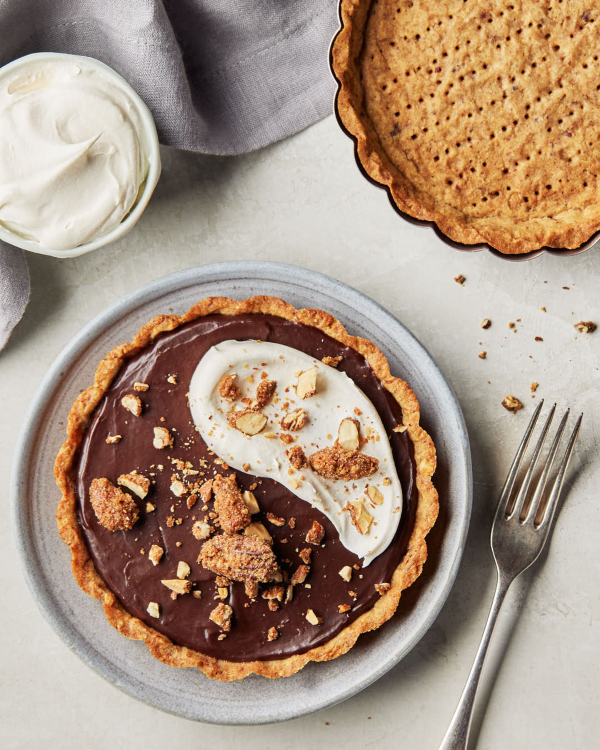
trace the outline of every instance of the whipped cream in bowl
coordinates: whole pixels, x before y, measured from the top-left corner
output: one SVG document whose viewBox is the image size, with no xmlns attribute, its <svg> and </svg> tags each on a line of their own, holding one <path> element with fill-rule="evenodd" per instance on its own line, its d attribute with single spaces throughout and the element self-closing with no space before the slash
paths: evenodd
<svg viewBox="0 0 600 750">
<path fill-rule="evenodd" d="M 59 257 L 71 257 L 85 253 L 120 238 L 134 226 L 148 202 L 160 175 L 160 157 L 157 133 L 151 112 L 129 84 L 109 67 L 92 58 L 54 53 L 38 53 L 21 58 L 0 69 L 0 239 L 27 250 Z"/>
</svg>

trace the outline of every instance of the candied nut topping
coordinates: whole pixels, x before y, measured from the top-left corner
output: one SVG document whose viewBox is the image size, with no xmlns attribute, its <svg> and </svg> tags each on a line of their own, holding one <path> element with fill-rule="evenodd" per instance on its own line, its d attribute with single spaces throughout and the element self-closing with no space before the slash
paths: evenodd
<svg viewBox="0 0 600 750">
<path fill-rule="evenodd" d="M 365 507 L 362 499 L 355 501 L 349 501 L 343 509 L 350 513 L 351 521 L 352 523 L 361 535 L 367 534 L 373 521 L 373 517 Z"/>
<path fill-rule="evenodd" d="M 322 477 L 330 479 L 356 480 L 371 476 L 378 470 L 379 464 L 378 459 L 366 455 L 358 451 L 347 451 L 337 445 L 325 448 L 309 456 L 309 462 L 312 469 Z"/>
<path fill-rule="evenodd" d="M 226 477 L 218 474 L 213 481 L 214 501 L 214 509 L 218 516 L 218 522 L 224 532 L 228 534 L 234 534 L 248 526 L 251 522 L 251 515 L 236 481 L 236 477 L 233 473 Z"/>
<path fill-rule="evenodd" d="M 282 585 L 273 585 L 263 590 L 261 595 L 263 599 L 269 600 L 273 600 L 282 601 L 285 593 L 285 587 Z"/>
<path fill-rule="evenodd" d="M 92 506 L 100 524 L 111 531 L 131 529 L 139 517 L 139 511 L 135 502 L 130 495 L 114 485 L 106 478 L 97 478 L 92 480 L 89 490 L 90 499 Z"/>
<path fill-rule="evenodd" d="M 263 408 L 268 404 L 275 392 L 277 383 L 271 380 L 262 380 L 257 386 L 255 398 L 257 408 Z"/>
<path fill-rule="evenodd" d="M 132 414 L 137 417 L 141 415 L 142 411 L 142 403 L 139 397 L 131 394 L 127 394 L 121 399 L 121 403 L 124 408 Z"/>
<path fill-rule="evenodd" d="M 230 402 L 237 400 L 240 396 L 240 390 L 235 382 L 238 375 L 231 373 L 222 377 L 218 384 L 218 391 L 221 398 Z"/>
<path fill-rule="evenodd" d="M 169 579 L 161 580 L 161 583 L 173 592 L 177 594 L 185 594 L 190 592 L 192 587 L 192 582 L 187 580 L 177 579 Z"/>
<path fill-rule="evenodd" d="M 354 418 L 344 418 L 340 424 L 338 431 L 338 443 L 340 447 L 347 451 L 357 451 L 360 444 L 359 432 L 360 424 L 358 420 Z"/>
<path fill-rule="evenodd" d="M 381 595 L 385 594 L 386 592 L 390 590 L 392 584 L 388 583 L 383 583 L 381 584 L 375 584 L 374 586 L 377 592 Z"/>
<path fill-rule="evenodd" d="M 135 391 L 140 392 L 144 392 L 148 391 L 150 386 L 148 384 L 140 382 L 134 382 L 133 387 Z"/>
<path fill-rule="evenodd" d="M 379 505 L 383 504 L 384 500 L 383 494 L 373 485 L 368 485 L 366 491 L 366 493 L 369 498 L 374 504 Z"/>
<path fill-rule="evenodd" d="M 150 616 L 154 618 L 159 618 L 160 616 L 160 608 L 158 603 L 154 602 L 150 602 L 147 607 L 147 611 Z"/>
<path fill-rule="evenodd" d="M 222 575 L 234 581 L 249 581 L 270 582 L 276 580 L 280 573 L 278 563 L 269 543 L 265 540 L 255 536 L 232 536 L 221 534 L 204 543 L 201 549 L 198 560 L 208 570 L 218 575 Z"/>
<path fill-rule="evenodd" d="M 580 321 L 573 326 L 581 333 L 585 334 L 590 333 L 596 330 L 596 324 L 591 321 L 586 322 L 584 321 Z"/>
<path fill-rule="evenodd" d="M 318 521 L 314 521 L 305 538 L 305 542 L 312 544 L 317 545 L 321 544 L 325 534 L 325 529 Z"/>
<path fill-rule="evenodd" d="M 272 544 L 272 538 L 270 534 L 263 524 L 259 522 L 254 522 L 244 529 L 244 534 L 248 536 L 255 536 L 264 540 Z"/>
<path fill-rule="evenodd" d="M 267 423 L 267 417 L 261 413 L 248 408 L 244 410 L 229 412 L 228 420 L 231 425 L 245 434 L 251 436 L 257 435 L 263 430 Z"/>
<path fill-rule="evenodd" d="M 310 566 L 304 564 L 297 567 L 290 580 L 290 585 L 295 586 L 304 583 L 310 571 Z"/>
<path fill-rule="evenodd" d="M 118 477 L 117 482 L 120 485 L 125 487 L 134 493 L 141 499 L 145 498 L 150 488 L 150 480 L 146 477 L 133 471 L 132 473 L 124 474 Z"/>
<path fill-rule="evenodd" d="M 308 398 L 314 396 L 316 392 L 317 376 L 317 369 L 314 367 L 306 371 L 300 373 L 296 387 L 296 395 L 302 399 Z"/>
<path fill-rule="evenodd" d="M 312 552 L 312 548 L 304 548 L 298 552 L 299 556 L 302 561 L 306 564 L 310 564 L 311 560 Z"/>
<path fill-rule="evenodd" d="M 116 444 L 120 442 L 122 438 L 122 436 L 118 434 L 117 435 L 111 436 L 109 435 L 106 439 L 106 443 L 109 444 Z"/>
<path fill-rule="evenodd" d="M 307 621 L 313 625 L 318 625 L 323 622 L 322 618 L 318 617 L 312 609 L 309 609 L 306 613 L 305 617 Z"/>
<path fill-rule="evenodd" d="M 285 518 L 279 517 L 274 514 L 268 511 L 266 514 L 267 521 L 272 524 L 279 527 L 284 526 L 286 522 Z"/>
<path fill-rule="evenodd" d="M 154 448 L 159 449 L 163 449 L 172 447 L 173 443 L 173 438 L 170 432 L 165 428 L 161 426 L 153 427 L 154 435 L 153 444 Z"/>
<path fill-rule="evenodd" d="M 193 525 L 191 530 L 194 537 L 199 540 L 204 540 L 210 537 L 214 529 L 211 525 L 206 522 L 200 521 L 196 521 Z"/>
<path fill-rule="evenodd" d="M 246 596 L 251 599 L 255 599 L 258 595 L 259 589 L 259 585 L 258 581 L 244 581 L 244 588 Z"/>
<path fill-rule="evenodd" d="M 179 561 L 177 568 L 177 578 L 181 579 L 185 579 L 189 576 L 191 572 L 191 568 L 187 563 L 183 561 Z"/>
<path fill-rule="evenodd" d="M 286 451 L 286 454 L 290 463 L 295 469 L 300 470 L 307 466 L 307 459 L 302 447 L 298 445 L 294 445 Z"/>
<path fill-rule="evenodd" d="M 247 490 L 243 492 L 243 499 L 251 515 L 253 515 L 260 512 L 260 508 L 257 500 L 253 492 Z"/>
<path fill-rule="evenodd" d="M 280 422 L 282 429 L 290 431 L 297 431 L 301 429 L 306 425 L 308 418 L 304 409 L 299 408 L 290 412 L 283 416 Z"/>
<path fill-rule="evenodd" d="M 153 544 L 150 549 L 148 556 L 155 567 L 158 564 L 163 556 L 165 550 L 161 546 Z"/>
<path fill-rule="evenodd" d="M 278 629 L 274 626 L 269 629 L 267 636 L 268 641 L 273 641 L 277 639 L 279 635 Z"/>
<path fill-rule="evenodd" d="M 516 414 L 523 406 L 521 401 L 512 395 L 508 395 L 503 399 L 502 404 L 504 408 Z"/>
<path fill-rule="evenodd" d="M 336 368 L 342 360 L 344 358 L 340 355 L 335 357 L 327 356 L 323 357 L 321 361 L 325 364 L 332 367 Z"/>
<path fill-rule="evenodd" d="M 209 616 L 210 619 L 225 631 L 230 631 L 231 627 L 231 621 L 233 613 L 232 607 L 221 602 L 212 611 Z"/>
<path fill-rule="evenodd" d="M 339 571 L 339 575 L 347 582 L 351 582 L 350 581 L 352 577 L 352 571 L 353 573 L 351 566 L 346 565 Z"/>
</svg>

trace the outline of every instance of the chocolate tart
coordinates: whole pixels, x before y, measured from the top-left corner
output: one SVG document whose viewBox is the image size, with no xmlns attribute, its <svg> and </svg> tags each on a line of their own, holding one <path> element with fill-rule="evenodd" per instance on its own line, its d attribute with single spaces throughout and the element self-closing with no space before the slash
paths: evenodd
<svg viewBox="0 0 600 750">
<path fill-rule="evenodd" d="M 596 169 L 600 120 L 599 86 L 596 77 L 600 31 L 600 12 L 579 0 L 561 3 L 489 3 L 482 0 L 443 0 L 433 3 L 406 0 L 340 0 L 341 28 L 332 46 L 331 65 L 339 84 L 337 111 L 342 124 L 356 142 L 357 159 L 369 178 L 386 188 L 399 211 L 418 220 L 433 222 L 451 241 L 465 245 L 486 244 L 506 255 L 526 254 L 544 248 L 579 248 L 600 229 L 600 184 Z"/>
<path fill-rule="evenodd" d="M 83 591 L 102 601 L 108 622 L 125 636 L 145 642 L 152 655 L 168 665 L 199 668 L 211 678 L 230 681 L 255 673 L 271 678 L 292 675 L 310 661 L 327 661 L 350 650 L 361 633 L 377 628 L 393 616 L 402 592 L 418 578 L 427 556 L 426 537 L 438 514 L 438 496 L 431 480 L 436 464 L 435 448 L 429 435 L 419 426 L 419 403 L 407 383 L 391 375 L 385 355 L 368 340 L 351 336 L 337 319 L 320 310 L 296 309 L 280 299 L 262 296 L 240 301 L 220 297 L 203 299 L 183 315 L 159 315 L 143 327 L 131 342 L 116 347 L 99 364 L 93 385 L 80 394 L 69 413 L 67 438 L 56 459 L 55 476 L 62 495 L 56 516 L 61 536 L 71 550 L 73 575 Z M 232 472 L 206 445 L 192 423 L 188 402 L 190 379 L 198 362 L 212 346 L 226 340 L 258 340 L 284 344 L 319 359 L 333 357 L 338 368 L 356 383 L 372 402 L 387 432 L 404 498 L 398 528 L 391 544 L 366 567 L 342 545 L 335 527 L 324 514 L 275 481 L 236 470 L 234 483 L 243 491 L 255 491 L 261 510 L 251 520 L 263 522 L 270 532 L 273 552 L 280 563 L 284 588 L 290 585 L 308 547 L 312 548 L 309 577 L 295 586 L 291 601 L 275 600 L 262 583 L 261 593 L 250 594 L 243 582 L 223 579 L 196 560 L 206 544 L 193 532 L 194 525 L 215 517 L 216 504 L 207 498 L 194 501 L 173 495 L 175 474 L 182 467 L 203 466 L 203 480 Z M 116 509 L 128 522 L 111 530 L 114 518 L 89 490 L 95 480 L 110 484 L 133 472 L 132 494 L 119 491 L 126 504 Z M 154 427 L 164 423 L 176 442 L 159 451 Z M 152 486 L 144 500 L 135 496 L 140 475 L 151 477 Z M 138 417 L 123 407 L 123 397 L 137 396 L 143 407 Z M 316 523 L 326 533 L 322 544 L 306 544 Z M 233 624 L 213 615 L 216 608 L 228 607 Z M 338 574 L 345 566 L 352 569 L 350 583 Z M 225 538 L 214 527 L 209 541 Z M 152 559 L 153 546 L 162 548 L 158 560 Z M 180 577 L 179 562 L 190 564 Z"/>
</svg>

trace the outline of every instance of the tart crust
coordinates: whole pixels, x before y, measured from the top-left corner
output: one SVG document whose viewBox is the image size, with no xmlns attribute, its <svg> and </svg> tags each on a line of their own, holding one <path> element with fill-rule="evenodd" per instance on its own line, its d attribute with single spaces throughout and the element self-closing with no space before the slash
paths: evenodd
<svg viewBox="0 0 600 750">
<path fill-rule="evenodd" d="M 340 0 L 341 27 L 331 49 L 331 67 L 339 84 L 336 105 L 340 122 L 355 142 L 356 156 L 368 178 L 386 189 L 398 210 L 419 220 L 433 222 L 452 241 L 469 245 L 485 243 L 505 254 L 521 254 L 544 248 L 578 248 L 600 229 L 600 188 L 592 147 L 597 141 L 599 109 L 594 73 L 598 41 L 598 13 L 579 0 L 548 8 L 542 3 L 494 6 L 483 0 L 439 0 L 435 3 L 382 0 Z"/>
<path fill-rule="evenodd" d="M 72 570 L 77 583 L 87 594 L 102 601 L 106 616 L 111 625 L 128 638 L 144 641 L 151 654 L 164 663 L 177 667 L 198 667 L 209 677 L 224 681 L 237 680 L 253 673 L 272 678 L 288 676 L 298 671 L 310 661 L 327 661 L 346 653 L 354 644 L 361 633 L 378 628 L 394 614 L 403 590 L 410 586 L 420 574 L 427 555 L 426 536 L 438 516 L 438 494 L 431 481 L 436 465 L 436 452 L 431 438 L 419 425 L 419 404 L 412 390 L 404 381 L 391 375 L 387 360 L 381 351 L 368 340 L 351 336 L 337 319 L 322 310 L 296 309 L 281 299 L 267 296 L 259 296 L 241 301 L 220 297 L 205 298 L 183 315 L 159 315 L 144 325 L 131 342 L 118 345 L 102 360 L 97 369 L 94 384 L 82 392 L 69 411 L 67 437 L 55 461 L 55 476 L 62 495 L 57 512 L 59 533 L 72 552 Z M 120 603 L 98 573 L 91 558 L 77 519 L 75 479 L 77 454 L 93 411 L 126 361 L 153 342 L 159 334 L 173 330 L 184 324 L 214 313 L 233 315 L 248 313 L 267 313 L 317 328 L 338 341 L 362 354 L 386 389 L 391 393 L 402 408 L 403 420 L 414 447 L 418 501 L 414 526 L 406 554 L 392 576 L 391 587 L 372 607 L 327 642 L 304 653 L 277 660 L 234 662 L 218 659 L 179 645 L 129 613 Z"/>
</svg>

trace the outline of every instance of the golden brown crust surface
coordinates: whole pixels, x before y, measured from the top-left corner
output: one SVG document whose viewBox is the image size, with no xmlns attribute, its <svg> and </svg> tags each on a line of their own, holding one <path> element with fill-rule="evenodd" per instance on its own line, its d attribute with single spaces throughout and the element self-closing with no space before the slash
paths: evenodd
<svg viewBox="0 0 600 750">
<path fill-rule="evenodd" d="M 109 623 L 127 637 L 145 642 L 152 655 L 171 666 L 182 667 L 196 666 L 212 678 L 230 682 L 253 673 L 272 678 L 293 675 L 310 661 L 327 661 L 346 653 L 354 644 L 361 633 L 378 628 L 394 614 L 403 590 L 412 584 L 420 574 L 427 555 L 425 537 L 435 522 L 438 512 L 438 495 L 431 481 L 436 465 L 436 453 L 431 437 L 419 426 L 420 414 L 418 401 L 410 387 L 403 381 L 391 375 L 387 360 L 381 351 L 368 340 L 351 336 L 337 319 L 324 311 L 308 309 L 297 310 L 281 299 L 263 295 L 240 301 L 222 297 L 203 299 L 183 315 L 159 315 L 144 325 L 131 342 L 117 346 L 102 360 L 96 372 L 94 384 L 79 395 L 68 416 L 67 437 L 55 461 L 55 476 L 62 495 L 57 512 L 58 530 L 71 551 L 73 575 L 84 592 L 102 601 Z M 75 484 L 76 455 L 94 409 L 125 362 L 153 342 L 159 334 L 173 330 L 186 323 L 214 313 L 233 315 L 248 313 L 267 313 L 315 327 L 364 356 L 380 380 L 401 406 L 405 425 L 413 443 L 417 475 L 418 503 L 415 520 L 406 555 L 393 574 L 390 588 L 369 611 L 359 617 L 325 644 L 285 659 L 237 663 L 213 658 L 192 649 L 176 645 L 168 638 L 127 612 L 96 571 L 77 520 Z"/>
<path fill-rule="evenodd" d="M 342 28 L 332 48 L 332 65 L 340 86 L 336 108 L 345 127 L 356 140 L 357 156 L 369 177 L 388 188 L 398 209 L 418 219 L 432 221 L 452 240 L 467 244 L 486 243 L 506 254 L 526 253 L 543 247 L 577 248 L 600 229 L 600 187 L 596 166 L 600 129 L 600 99 L 596 74 L 600 36 L 600 12 L 582 0 L 559 3 L 529 3 L 450 0 L 341 0 Z"/>
</svg>

